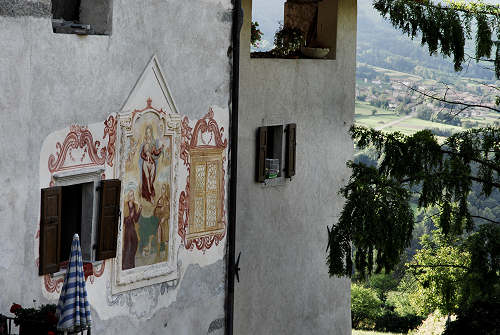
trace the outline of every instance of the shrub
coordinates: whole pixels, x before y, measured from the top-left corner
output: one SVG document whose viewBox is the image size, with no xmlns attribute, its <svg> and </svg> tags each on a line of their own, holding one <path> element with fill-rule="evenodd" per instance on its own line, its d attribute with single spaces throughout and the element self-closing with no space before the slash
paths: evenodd
<svg viewBox="0 0 500 335">
<path fill-rule="evenodd" d="M 276 32 L 274 40 L 275 47 L 274 53 L 279 56 L 288 56 L 298 52 L 303 43 L 303 34 L 301 30 L 296 28 L 287 28 L 280 25 L 280 29 Z"/>
<path fill-rule="evenodd" d="M 399 315 L 395 312 L 387 310 L 384 313 L 377 317 L 374 330 L 378 331 L 387 332 L 407 333 L 410 330 L 415 328 L 420 325 L 423 320 L 423 318 L 419 316 L 412 314 L 407 315 L 403 316 Z"/>
<path fill-rule="evenodd" d="M 419 314 L 417 308 L 411 302 L 411 298 L 409 293 L 396 291 L 392 291 L 387 293 L 386 305 L 393 310 L 397 315 L 402 316 L 410 316 Z"/>
<path fill-rule="evenodd" d="M 398 280 L 391 274 L 380 273 L 378 274 L 373 274 L 367 279 L 366 286 L 373 289 L 377 292 L 379 298 L 383 301 L 385 301 L 389 292 L 397 288 L 398 284 Z"/>
<path fill-rule="evenodd" d="M 477 302 L 470 305 L 469 307 L 457 310 L 457 319 L 449 323 L 446 328 L 443 335 L 467 335 L 471 334 L 480 335 L 496 335 L 500 334 L 500 302 Z"/>
<path fill-rule="evenodd" d="M 375 290 L 356 284 L 351 284 L 351 315 L 353 328 L 365 328 L 369 329 L 374 327 L 377 318 L 382 312 L 382 301 L 379 299 Z"/>
</svg>

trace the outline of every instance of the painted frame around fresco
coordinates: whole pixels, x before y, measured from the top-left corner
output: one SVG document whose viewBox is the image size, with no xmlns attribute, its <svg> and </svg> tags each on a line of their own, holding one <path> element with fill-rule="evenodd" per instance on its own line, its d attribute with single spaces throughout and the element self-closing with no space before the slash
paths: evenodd
<svg viewBox="0 0 500 335">
<path fill-rule="evenodd" d="M 170 179 L 170 206 L 168 256 L 167 260 L 158 263 L 131 268 L 126 270 L 122 270 L 124 227 L 124 203 L 127 190 L 126 185 L 122 186 L 120 203 L 121 213 L 117 245 L 117 256 L 113 265 L 112 284 L 112 294 L 115 294 L 159 283 L 177 280 L 179 271 L 177 243 L 175 225 L 178 215 L 178 175 L 180 152 L 181 120 L 180 116 L 177 112 L 161 70 L 155 56 L 150 63 L 139 80 L 134 91 L 140 85 L 159 85 L 167 103 L 165 109 L 154 106 L 155 102 L 150 96 L 144 101 L 145 107 L 128 112 L 124 111 L 118 115 L 119 128 L 117 132 L 119 147 L 115 175 L 123 181 L 126 174 L 127 142 L 134 135 L 136 124 L 145 118 L 157 118 L 157 128 L 163 130 L 161 134 L 157 134 L 158 137 L 170 138 L 171 148 Z M 152 84 L 144 82 L 148 71 L 153 71 L 157 82 Z"/>
</svg>

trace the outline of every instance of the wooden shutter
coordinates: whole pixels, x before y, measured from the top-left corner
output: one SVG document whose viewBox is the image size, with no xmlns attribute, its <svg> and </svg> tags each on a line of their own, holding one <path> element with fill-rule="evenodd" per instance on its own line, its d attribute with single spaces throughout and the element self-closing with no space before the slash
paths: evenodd
<svg viewBox="0 0 500 335">
<path fill-rule="evenodd" d="M 120 205 L 121 181 L 117 179 L 110 180 L 105 180 L 101 181 L 100 209 L 99 216 L 98 238 L 96 260 L 102 260 L 116 257 L 117 240 L 120 215 Z"/>
<path fill-rule="evenodd" d="M 41 204 L 40 227 L 39 261 L 39 274 L 41 275 L 53 273 L 59 271 L 60 253 L 61 215 L 62 193 L 62 187 L 51 187 L 53 188 L 41 189 Z"/>
<path fill-rule="evenodd" d="M 288 179 L 295 175 L 296 171 L 296 124 L 288 124 L 287 127 L 286 157 L 285 161 L 286 165 L 286 169 L 285 174 Z"/>
<path fill-rule="evenodd" d="M 260 127 L 258 130 L 258 139 L 257 148 L 258 152 L 257 157 L 258 160 L 256 165 L 257 171 L 256 175 L 258 182 L 265 182 L 265 161 L 267 154 L 268 131 L 268 127 Z"/>
</svg>

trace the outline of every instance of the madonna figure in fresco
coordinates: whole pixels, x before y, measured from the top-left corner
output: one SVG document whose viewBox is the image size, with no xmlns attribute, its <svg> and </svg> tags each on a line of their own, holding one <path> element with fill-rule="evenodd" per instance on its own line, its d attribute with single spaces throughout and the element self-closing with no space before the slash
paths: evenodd
<svg viewBox="0 0 500 335">
<path fill-rule="evenodd" d="M 124 241 L 122 257 L 122 270 L 125 270 L 135 268 L 135 256 L 137 251 L 138 245 L 138 239 L 136 227 L 138 223 L 142 209 L 142 205 L 135 203 L 134 191 L 130 190 L 127 197 L 124 207 Z"/>
<path fill-rule="evenodd" d="M 142 178 L 141 195 L 144 199 L 153 204 L 155 195 L 154 182 L 156 178 L 156 168 L 157 170 L 156 162 L 163 149 L 163 144 L 159 149 L 153 137 L 152 125 L 148 125 L 146 129 L 145 134 L 144 142 L 142 147 L 140 156 L 142 160 Z"/>
<path fill-rule="evenodd" d="M 154 215 L 159 219 L 157 234 L 158 249 L 157 256 L 161 255 L 160 254 L 160 249 L 163 242 L 165 245 L 165 249 L 167 252 L 168 248 L 167 248 L 169 237 L 169 228 L 168 224 L 170 215 L 170 209 L 169 188 L 168 184 L 163 184 L 162 187 L 161 194 L 158 200 L 154 211 Z"/>
</svg>

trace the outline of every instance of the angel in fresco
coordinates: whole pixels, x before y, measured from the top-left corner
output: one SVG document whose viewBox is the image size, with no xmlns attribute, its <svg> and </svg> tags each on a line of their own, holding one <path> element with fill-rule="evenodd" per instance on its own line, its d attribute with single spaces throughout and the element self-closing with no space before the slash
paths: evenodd
<svg viewBox="0 0 500 335">
<path fill-rule="evenodd" d="M 136 226 L 138 223 L 142 210 L 142 206 L 135 202 L 134 190 L 129 190 L 127 197 L 124 207 L 124 241 L 122 257 L 122 270 L 125 270 L 135 268 L 135 257 L 137 250 L 139 241 Z"/>
<path fill-rule="evenodd" d="M 170 188 L 168 184 L 162 184 L 161 194 L 158 200 L 154 211 L 154 215 L 159 219 L 159 222 L 157 232 L 157 241 L 158 243 L 157 248 L 158 250 L 157 255 L 160 256 L 160 248 L 163 243 L 165 247 L 166 252 L 168 249 L 167 247 L 169 239 L 169 229 L 170 205 L 170 200 L 169 198 Z"/>
<path fill-rule="evenodd" d="M 140 156 L 142 160 L 142 178 L 141 195 L 144 199 L 153 204 L 155 195 L 154 183 L 156 178 L 157 166 L 157 160 L 162 152 L 164 146 L 163 143 L 159 149 L 153 135 L 152 125 L 149 125 L 146 127 L 144 140 L 141 150 Z"/>
</svg>

